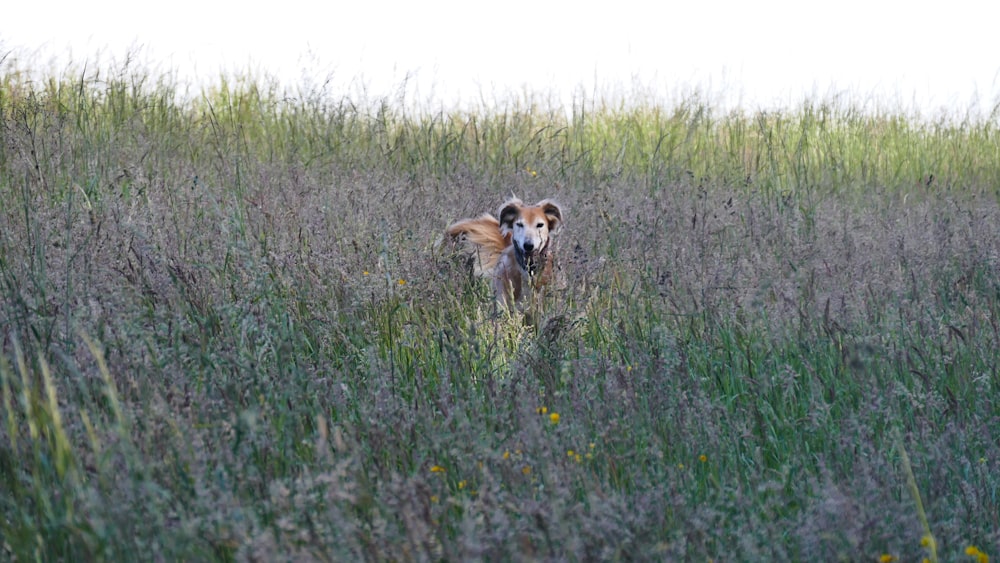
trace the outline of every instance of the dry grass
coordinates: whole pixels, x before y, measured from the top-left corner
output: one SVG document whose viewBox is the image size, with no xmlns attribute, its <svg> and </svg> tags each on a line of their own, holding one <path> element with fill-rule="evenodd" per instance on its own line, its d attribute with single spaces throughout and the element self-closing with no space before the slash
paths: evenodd
<svg viewBox="0 0 1000 563">
<path fill-rule="evenodd" d="M 0 433 L 0 527 L 6 559 L 463 560 L 583 559 L 871 560 L 887 553 L 911 561 L 929 554 L 897 446 L 904 447 L 941 558 L 961 559 L 968 545 L 998 553 L 1000 452 L 995 393 L 1000 326 L 997 122 L 924 121 L 821 103 L 780 114 L 718 116 L 693 102 L 673 108 L 580 106 L 568 117 L 524 99 L 494 113 L 411 115 L 387 101 L 336 99 L 321 90 L 284 98 L 262 81 L 240 80 L 185 103 L 171 86 L 134 70 L 30 82 L 8 61 L 0 88 L 0 308 L 3 423 Z M 571 283 L 550 305 L 539 331 L 493 313 L 490 293 L 434 249 L 446 223 L 493 207 L 512 191 L 529 199 L 558 197 L 569 219 L 560 241 Z"/>
</svg>

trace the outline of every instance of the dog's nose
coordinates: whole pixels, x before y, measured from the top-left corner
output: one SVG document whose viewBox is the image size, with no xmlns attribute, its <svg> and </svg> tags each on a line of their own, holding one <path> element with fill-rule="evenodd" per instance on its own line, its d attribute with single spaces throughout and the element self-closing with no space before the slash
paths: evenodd
<svg viewBox="0 0 1000 563">
<path fill-rule="evenodd" d="M 531 254 L 534 248 L 534 244 L 531 242 L 524 242 L 522 246 L 523 247 L 523 251 L 527 254 Z"/>
</svg>

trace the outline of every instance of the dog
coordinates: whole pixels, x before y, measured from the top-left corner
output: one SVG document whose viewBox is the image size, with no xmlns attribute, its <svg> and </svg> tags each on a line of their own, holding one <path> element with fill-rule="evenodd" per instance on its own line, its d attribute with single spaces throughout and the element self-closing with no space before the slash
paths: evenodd
<svg viewBox="0 0 1000 563">
<path fill-rule="evenodd" d="M 497 218 L 489 214 L 485 214 L 475 219 L 463 219 L 446 228 L 446 238 L 456 244 L 464 244 L 469 257 L 474 274 L 492 280 L 498 302 L 509 308 L 522 300 L 526 293 L 539 294 L 543 288 L 553 282 L 556 269 L 553 237 L 563 222 L 563 210 L 557 203 L 549 199 L 545 199 L 533 205 L 525 205 L 519 198 L 511 198 L 500 207 Z"/>
</svg>

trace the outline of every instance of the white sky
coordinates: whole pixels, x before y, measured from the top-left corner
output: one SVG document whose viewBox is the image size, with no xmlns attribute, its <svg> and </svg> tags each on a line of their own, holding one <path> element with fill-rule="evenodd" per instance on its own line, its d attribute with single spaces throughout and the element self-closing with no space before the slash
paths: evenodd
<svg viewBox="0 0 1000 563">
<path fill-rule="evenodd" d="M 944 110 L 956 115 L 971 109 L 988 113 L 1000 99 L 1000 3 L 992 0 L 950 0 L 946 2 L 851 0 L 824 3 L 806 0 L 621 0 L 604 2 L 525 0 L 486 2 L 471 0 L 376 0 L 326 3 L 295 0 L 267 4 L 185 0 L 155 3 L 118 0 L 10 0 L 0 14 L 0 55 L 10 51 L 32 68 L 65 68 L 66 60 L 104 64 L 122 61 L 130 48 L 141 47 L 138 58 L 153 72 L 172 70 L 187 81 L 212 81 L 221 69 L 261 69 L 292 86 L 321 82 L 332 73 L 334 87 L 347 93 L 364 85 L 372 95 L 394 94 L 406 77 L 409 101 L 430 99 L 446 105 L 495 99 L 526 90 L 553 95 L 565 102 L 578 92 L 630 92 L 637 86 L 668 101 L 693 90 L 707 92 L 717 103 L 753 108 L 797 105 L 805 96 L 821 100 L 840 93 L 855 101 L 880 103 L 931 114 Z"/>
</svg>

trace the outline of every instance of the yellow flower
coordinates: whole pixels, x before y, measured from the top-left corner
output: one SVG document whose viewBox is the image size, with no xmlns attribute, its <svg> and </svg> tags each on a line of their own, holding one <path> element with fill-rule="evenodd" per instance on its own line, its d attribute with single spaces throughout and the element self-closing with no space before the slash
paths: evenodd
<svg viewBox="0 0 1000 563">
<path fill-rule="evenodd" d="M 436 503 L 439 502 L 439 497 L 435 495 L 431 495 L 430 499 L 432 503 Z"/>
<path fill-rule="evenodd" d="M 983 552 L 979 550 L 976 546 L 970 546 L 966 548 L 965 553 L 971 557 L 975 557 L 978 563 L 989 563 L 989 556 Z"/>
<path fill-rule="evenodd" d="M 447 470 L 443 467 L 438 465 L 433 465 L 429 470 L 433 473 L 445 473 L 446 471 Z"/>
<path fill-rule="evenodd" d="M 581 463 L 582 459 L 581 455 L 577 453 L 577 454 L 574 455 L 574 459 L 576 463 Z"/>
<path fill-rule="evenodd" d="M 510 452 L 507 450 L 505 450 L 502 456 L 503 459 L 506 460 L 510 458 Z"/>
<path fill-rule="evenodd" d="M 525 465 L 522 469 L 522 473 L 525 475 L 529 475 L 531 472 L 531 468 L 529 465 Z"/>
<path fill-rule="evenodd" d="M 363 275 L 367 276 L 369 275 L 369 271 L 365 270 L 364 272 L 363 270 Z"/>
<path fill-rule="evenodd" d="M 894 556 L 890 554 L 882 554 L 879 558 L 879 562 L 882 563 L 891 563 L 897 560 L 898 559 Z"/>
<path fill-rule="evenodd" d="M 457 484 L 458 489 L 461 490 L 465 488 L 467 483 L 466 480 L 460 480 Z"/>
<path fill-rule="evenodd" d="M 698 457 L 700 462 L 704 463 L 708 461 L 707 455 L 703 454 Z"/>
<path fill-rule="evenodd" d="M 926 534 L 920 539 L 920 544 L 922 547 L 931 548 L 934 546 L 934 538 L 930 534 Z"/>
<path fill-rule="evenodd" d="M 537 414 L 543 415 L 548 413 L 547 408 L 548 407 L 543 406 L 536 409 Z"/>
<path fill-rule="evenodd" d="M 403 279 L 399 279 L 398 281 L 398 285 L 402 286 L 406 284 L 407 282 Z"/>
<path fill-rule="evenodd" d="M 682 470 L 684 469 L 684 465 L 683 463 L 679 463 L 677 467 Z"/>
<path fill-rule="evenodd" d="M 550 420 L 552 424 L 558 424 L 560 419 L 560 415 L 554 412 L 549 415 Z"/>
</svg>

